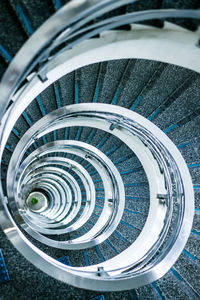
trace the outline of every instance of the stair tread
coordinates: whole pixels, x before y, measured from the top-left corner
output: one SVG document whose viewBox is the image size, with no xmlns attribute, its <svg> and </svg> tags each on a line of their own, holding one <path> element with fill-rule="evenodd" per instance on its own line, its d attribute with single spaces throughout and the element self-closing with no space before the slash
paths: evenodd
<svg viewBox="0 0 200 300">
<path fill-rule="evenodd" d="M 190 260 L 184 257 L 184 254 L 181 254 L 181 255 L 177 261 L 174 266 L 175 269 L 186 282 L 187 283 L 189 283 L 192 288 L 200 295 L 200 289 L 199 285 L 200 275 L 200 271 L 199 273 L 200 268 L 198 265 L 193 263 L 192 260 Z"/>
<path fill-rule="evenodd" d="M 26 32 L 28 36 L 32 35 L 34 31 L 46 21 L 54 12 L 54 8 L 52 3 L 51 0 L 44 1 L 42 2 L 38 0 L 35 0 L 34 3 L 26 0 L 9 0 L 22 26 Z"/>
<path fill-rule="evenodd" d="M 157 285 L 158 285 L 161 291 L 164 298 L 168 299 L 172 298 L 171 299 L 175 298 L 178 299 L 184 299 L 188 300 L 192 298 L 190 296 L 185 290 L 184 291 L 181 285 L 179 280 L 175 277 L 171 271 L 169 271 L 165 276 L 157 281 Z"/>
<path fill-rule="evenodd" d="M 44 115 L 62 106 L 77 103 L 93 102 L 102 103 L 111 103 L 129 108 L 147 117 L 159 107 L 171 94 L 192 72 L 178 67 L 145 60 L 118 60 L 91 65 L 69 74 L 58 80 L 54 85 L 43 91 L 39 98 L 30 105 L 26 111 L 33 123 L 40 119 Z M 99 263 L 104 259 L 110 258 L 122 251 L 136 239 L 144 224 L 149 204 L 149 187 L 143 169 L 132 172 L 127 172 L 140 166 L 135 155 L 130 156 L 131 151 L 117 139 L 102 131 L 98 130 L 90 140 L 90 144 L 98 147 L 103 153 L 109 153 L 109 157 L 116 165 L 125 183 L 126 199 L 126 208 L 122 220 L 118 226 L 116 232 L 106 241 L 96 247 L 82 251 L 74 251 L 69 256 L 73 265 L 86 266 L 88 258 L 89 264 Z M 4 13 L 0 35 L 0 44 L 4 45 L 11 58 L 17 51 L 29 35 L 31 35 L 53 12 L 69 0 L 49 0 L 43 3 L 37 0 L 33 3 L 27 0 L 9 0 L 16 14 L 9 10 L 6 1 L 2 0 L 2 5 Z M 182 299 L 190 299 L 193 291 L 200 294 L 198 283 L 199 263 L 193 262 L 189 256 L 182 254 L 176 263 L 175 268 L 180 274 L 186 283 L 190 285 L 189 289 L 177 279 L 171 271 L 153 285 L 149 285 L 137 289 L 131 297 L 131 292 L 105 293 L 105 297 L 112 299 L 169 299 L 174 297 Z M 15 278 L 15 274 L 23 274 L 23 278 L 21 277 L 12 282 L 8 292 L 15 297 L 15 291 L 22 296 L 24 282 L 31 282 L 31 289 L 35 285 L 35 293 L 43 297 L 49 296 L 53 297 L 54 291 L 49 294 L 50 287 L 53 283 L 56 290 L 62 291 L 70 297 L 75 295 L 81 299 L 85 299 L 85 295 L 93 297 L 94 293 L 75 289 L 71 289 L 44 274 L 31 265 L 13 248 L 0 231 L 0 242 L 7 251 L 6 256 L 11 256 L 8 266 L 11 275 Z M 189 87 L 166 107 L 153 121 L 162 129 L 166 129 L 188 114 L 196 110 L 196 101 L 199 97 L 198 87 L 200 82 L 199 76 Z M 167 133 L 177 146 L 186 141 L 193 141 L 199 132 L 199 116 L 181 127 Z M 77 127 L 70 128 L 67 138 L 87 142 L 93 129 Z M 192 144 L 181 150 L 187 164 L 198 163 L 198 144 Z M 185 249 L 198 260 L 200 258 L 198 249 L 199 240 L 195 235 L 191 234 Z M 20 117 L 15 127 L 20 133 L 20 137 L 29 128 L 28 121 L 25 121 L 25 117 Z M 46 136 L 48 142 L 53 140 L 66 138 L 66 130 L 62 129 Z M 183 20 L 171 20 L 176 23 L 191 30 L 197 29 L 196 22 Z M 200 167 L 190 167 L 193 184 L 199 185 Z M 44 246 L 45 252 L 55 256 L 68 255 L 69 252 Z M 97 191 L 97 205 L 103 205 L 102 181 L 95 183 Z M 12 151 L 18 141 L 17 133 L 12 133 L 8 141 Z M 143 10 L 151 4 L 151 8 L 161 8 L 161 1 L 146 1 Z M 0 68 L 1 74 L 9 60 L 1 52 Z M 102 210 L 100 207 L 96 207 L 90 221 L 95 223 Z M 193 230 L 199 233 L 199 214 L 196 213 L 193 224 Z M 16 7 L 19 3 L 30 26 L 26 24 Z M 163 21 L 154 20 L 146 24 L 163 27 Z M 131 6 L 126 11 L 141 9 L 139 2 Z M 162 0 L 162 8 L 170 7 L 169 1 Z M 191 0 L 187 7 L 196 5 L 197 0 Z M 200 191 L 195 191 L 197 207 L 199 207 L 198 196 Z M 7 163 L 11 155 L 11 151 L 6 150 Z M 84 225 L 85 230 L 92 228 L 92 223 Z M 179 7 L 180 1 L 173 2 L 172 7 Z M 42 137 L 37 143 L 37 147 L 43 145 Z M 98 174 L 92 174 L 93 179 L 99 180 Z M 88 172 L 94 172 L 94 167 L 89 167 Z M 117 160 L 122 159 L 121 152 L 126 159 L 120 162 Z M 33 152 L 35 148 L 33 144 L 29 150 Z M 27 291 L 26 297 L 31 296 L 31 292 Z M 83 166 L 87 166 L 87 161 L 83 161 Z M 76 156 L 74 160 L 79 161 L 80 157 Z M 113 152 L 111 145 L 117 147 Z M 76 231 L 83 234 L 83 229 Z M 2 293 L 6 292 L 3 286 Z"/>
<path fill-rule="evenodd" d="M 19 22 L 17 18 L 12 11 L 12 10 L 7 0 L 1 0 L 1 21 L 0 40 L 0 44 L 4 47 L 11 57 L 15 57 L 14 56 L 24 43 L 26 41 L 26 37 L 25 33 L 21 27 Z"/>
</svg>

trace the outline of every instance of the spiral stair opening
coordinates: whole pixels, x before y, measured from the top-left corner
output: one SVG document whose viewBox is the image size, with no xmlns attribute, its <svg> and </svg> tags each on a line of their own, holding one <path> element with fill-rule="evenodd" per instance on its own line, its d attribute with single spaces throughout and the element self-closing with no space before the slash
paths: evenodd
<svg viewBox="0 0 200 300">
<path fill-rule="evenodd" d="M 200 130 L 199 81 L 199 25 L 200 11 L 195 3 L 185 5 L 180 1 L 180 7 L 172 3 L 172 8 L 142 1 L 71 1 L 50 18 L 44 15 L 47 20 L 41 27 L 37 17 L 28 20 L 25 14 L 33 10 L 32 3 L 9 1 L 25 33 L 31 36 L 14 58 L 2 79 L 0 87 L 1 145 L 1 187 L 0 220 L 3 232 L 22 255 L 42 271 L 58 280 L 55 284 L 63 288 L 65 292 L 61 299 L 69 292 L 69 284 L 75 287 L 68 295 L 69 299 L 75 294 L 85 300 L 97 295 L 93 291 L 103 292 L 108 299 L 176 299 L 199 299 L 199 283 L 199 134 Z M 35 297 L 51 299 L 56 289 L 49 288 Z M 38 276 L 52 279 L 36 269 Z M 9 62 L 9 56 L 3 47 L 3 56 Z M 2 286 L 2 296 L 6 295 L 6 286 Z M 4 253 L 10 245 L 6 239 Z M 57 9 L 61 3 L 52 1 Z M 33 34 L 34 25 L 40 28 Z"/>
</svg>

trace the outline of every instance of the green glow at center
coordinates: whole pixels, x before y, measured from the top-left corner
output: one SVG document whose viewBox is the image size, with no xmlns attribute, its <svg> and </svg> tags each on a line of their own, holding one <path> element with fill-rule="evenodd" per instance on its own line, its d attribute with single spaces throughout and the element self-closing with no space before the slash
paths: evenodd
<svg viewBox="0 0 200 300">
<path fill-rule="evenodd" d="M 31 199 L 31 203 L 34 205 L 38 203 L 39 202 L 38 198 L 34 197 Z"/>
</svg>

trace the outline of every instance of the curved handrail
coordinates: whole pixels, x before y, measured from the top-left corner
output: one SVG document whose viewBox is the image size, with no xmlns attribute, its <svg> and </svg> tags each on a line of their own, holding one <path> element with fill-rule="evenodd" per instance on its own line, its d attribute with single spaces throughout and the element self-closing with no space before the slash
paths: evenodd
<svg viewBox="0 0 200 300">
<path fill-rule="evenodd" d="M 48 60 L 50 53 L 58 44 L 54 44 L 53 42 L 62 31 L 68 29 L 64 37 L 69 39 L 71 38 L 70 33 L 86 24 L 95 17 L 95 18 L 102 15 L 106 12 L 112 11 L 114 9 L 132 2 L 129 0 L 124 1 L 120 0 L 112 1 L 114 0 L 104 0 L 97 4 L 97 0 L 82 0 L 77 4 L 77 0 L 74 0 L 61 9 L 40 27 L 29 39 L 21 49 L 11 63 L 3 77 L 0 86 L 0 121 L 11 100 L 13 95 L 18 89 L 23 81 L 32 71 L 38 63 L 42 63 L 42 69 L 38 74 L 42 73 L 48 65 Z M 189 18 L 200 19 L 200 10 L 178 10 L 169 9 L 165 10 L 135 12 L 129 14 L 111 18 L 106 21 L 100 22 L 95 25 L 95 26 L 101 25 L 98 28 L 86 34 L 74 42 L 69 43 L 61 52 L 64 50 L 70 49 L 75 45 L 104 31 L 112 29 L 127 24 L 131 23 L 159 18 Z M 86 16 L 84 20 L 77 23 L 75 27 L 66 27 Z M 92 30 L 93 26 L 87 28 Z M 63 41 L 62 40 L 59 40 L 59 44 Z M 45 72 L 43 76 L 45 81 Z M 104 26 L 104 25 L 107 21 L 108 24 Z M 69 20 L 66 24 L 66 19 Z"/>
<path fill-rule="evenodd" d="M 2 80 L 0 87 L 0 118 L 2 117 L 12 98 L 24 84 L 23 80 L 32 72 L 34 68 L 37 70 L 33 75 L 39 77 L 41 81 L 45 81 L 45 70 L 48 66 L 58 55 L 85 40 L 105 31 L 130 23 L 158 18 L 178 17 L 193 18 L 200 19 L 200 11 L 190 10 L 165 10 L 136 12 L 121 16 L 112 17 L 84 28 L 82 27 L 90 22 L 89 21 L 102 15 L 106 12 L 111 11 L 116 8 L 132 2 L 133 1 L 111 0 L 106 0 L 102 1 L 94 0 L 74 0 L 52 17 L 33 35 L 19 52 L 9 67 Z M 134 114 L 123 111 L 127 118 L 118 123 L 124 130 L 129 130 L 140 137 L 134 141 L 139 144 L 143 142 L 143 148 L 147 143 L 149 147 L 148 154 L 152 161 L 156 161 L 155 168 L 160 176 L 155 177 L 163 183 L 157 186 L 164 186 L 162 173 L 159 168 L 160 164 L 163 168 L 170 198 L 172 193 L 170 185 L 171 181 L 170 176 L 164 156 L 169 160 L 174 173 L 173 174 L 177 181 L 177 198 L 183 206 L 180 207 L 180 212 L 178 216 L 179 222 L 176 227 L 176 233 L 166 245 L 165 253 L 161 254 L 156 261 L 153 256 L 156 250 L 162 243 L 166 235 L 169 228 L 169 222 L 166 221 L 164 228 L 158 233 L 159 240 L 154 243 L 153 247 L 135 262 L 130 259 L 126 265 L 120 264 L 120 268 L 116 268 L 116 259 L 111 259 L 101 265 L 107 268 L 106 272 L 110 272 L 111 278 L 103 278 L 99 284 L 101 288 L 110 281 L 119 280 L 122 284 L 125 277 L 127 280 L 123 287 L 124 289 L 130 281 L 136 286 L 140 285 L 136 277 L 142 279 L 142 284 L 150 282 L 158 278 L 167 271 L 166 262 L 173 263 L 179 254 L 185 243 L 191 226 L 192 204 L 188 202 L 189 193 L 192 194 L 192 186 L 188 171 L 183 159 L 178 153 L 173 144 L 157 129 L 135 115 L 135 119 L 137 119 L 141 126 L 135 124 L 132 119 Z M 47 272 L 50 273 L 54 266 L 58 266 L 61 280 L 83 287 L 85 279 L 88 285 L 95 280 L 92 278 L 87 278 L 88 274 L 96 276 L 97 265 L 85 268 L 77 269 L 69 268 L 63 269 L 63 267 L 41 252 L 33 246 L 28 254 L 27 253 L 30 243 L 22 234 L 15 221 L 9 207 L 5 201 L 8 201 L 13 207 L 16 214 L 17 208 L 14 203 L 15 197 L 11 192 L 11 198 L 3 198 L 5 209 L 10 218 L 8 226 L 1 209 L 0 212 L 8 234 L 12 234 L 12 230 L 16 230 L 20 233 L 18 237 L 21 241 L 20 250 L 24 245 L 24 252 L 28 258 L 33 251 L 36 258 L 43 258 L 44 262 L 43 269 L 47 266 Z M 106 119 L 111 126 L 114 119 L 115 122 L 115 110 L 112 111 L 113 115 L 106 113 L 106 106 L 100 105 L 95 111 L 96 122 L 102 113 L 101 119 Z M 12 157 L 11 162 L 11 171 L 8 177 L 8 188 L 9 196 L 12 189 L 11 183 L 14 177 L 14 165 Z M 168 208 L 164 207 L 162 218 L 171 220 L 171 214 L 173 198 Z M 35 238 L 36 232 L 30 228 L 25 224 L 22 224 L 22 228 Z M 57 175 L 44 176 L 45 182 L 49 184 L 53 183 L 53 179 L 58 179 Z M 42 137 L 43 132 L 38 132 L 27 141 L 27 148 L 40 133 Z M 150 134 L 146 128 L 141 128 L 143 123 L 150 126 L 155 134 Z M 63 48 L 56 53 L 52 54 L 56 47 L 63 44 Z M 83 110 L 92 115 L 91 108 L 89 109 L 82 105 Z M 130 250 L 120 256 L 123 260 L 125 255 L 130 254 Z M 125 143 L 125 137 L 118 131 L 120 137 Z M 37 182 L 29 178 L 27 182 L 31 184 Z M 34 174 L 39 178 L 41 172 L 39 171 Z M 81 272 L 84 278 L 81 284 L 80 282 Z M 16 226 L 16 229 L 12 229 L 11 222 Z M 181 199 L 182 191 L 183 190 L 185 198 Z M 58 129 L 63 120 L 59 120 Z M 108 127 L 104 127 L 105 131 L 109 131 Z M 178 247 L 172 250 L 174 244 Z M 129 269 L 134 267 L 134 273 Z M 60 213 L 56 209 L 53 213 Z M 75 41 L 70 39 L 78 37 Z M 69 42 L 66 46 L 62 43 Z M 159 141 L 159 134 L 161 138 L 162 142 Z M 57 172 L 54 167 L 52 172 Z M 50 262 L 50 267 L 45 263 Z M 79 122 L 78 125 L 83 125 L 83 123 Z M 126 142 L 129 146 L 133 144 Z M 151 144 L 154 139 L 154 146 Z M 74 277 L 69 278 L 73 273 Z M 56 148 L 57 152 L 61 148 Z M 148 169 L 149 178 L 150 178 L 150 173 Z M 188 186 L 185 185 L 188 180 Z M 186 210 L 190 207 L 190 211 Z M 43 128 L 45 133 L 46 128 Z M 17 157 L 13 155 L 14 159 Z"/>
</svg>

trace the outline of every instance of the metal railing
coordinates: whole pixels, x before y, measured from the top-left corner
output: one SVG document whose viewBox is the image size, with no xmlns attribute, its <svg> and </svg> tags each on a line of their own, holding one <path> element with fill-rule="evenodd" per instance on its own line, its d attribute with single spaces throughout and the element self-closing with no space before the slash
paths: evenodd
<svg viewBox="0 0 200 300">
<path fill-rule="evenodd" d="M 171 268 L 183 249 L 191 230 L 194 206 L 193 188 L 189 172 L 183 158 L 175 146 L 164 133 L 149 121 L 135 113 L 126 109 L 104 104 L 77 104 L 59 109 L 47 115 L 33 125 L 19 141 L 10 159 L 7 175 L 6 191 L 1 187 L 0 217 L 3 230 L 21 253 L 45 272 L 63 281 L 79 287 L 97 290 L 122 290 L 138 287 L 156 280 L 162 276 Z M 91 25 L 87 24 L 108 12 L 133 1 L 80 1 L 76 0 L 67 5 L 48 20 L 28 41 L 18 53 L 6 72 L 0 85 L 1 157 L 11 131 L 18 118 L 35 97 L 39 95 L 41 90 L 36 86 L 42 84 L 42 90 L 64 74 L 58 72 L 58 66 L 64 64 L 70 49 L 99 34 L 126 24 L 157 18 L 200 18 L 200 11 L 192 10 L 169 10 L 136 12 L 109 18 L 102 21 L 96 21 Z M 73 267 L 65 266 L 40 250 L 29 240 L 29 236 L 46 245 L 61 249 L 84 249 L 98 245 L 106 240 L 116 229 L 123 215 L 125 198 L 124 184 L 118 170 L 112 162 L 103 152 L 92 146 L 78 141 L 57 141 L 45 144 L 26 157 L 27 152 L 33 143 L 52 131 L 71 126 L 79 126 L 99 129 L 117 137 L 136 154 L 147 176 L 150 192 L 150 206 L 146 222 L 136 241 L 120 254 L 102 263 L 86 267 Z M 105 198 L 103 210 L 98 220 L 88 232 L 73 239 L 62 241 L 49 236 L 69 233 L 82 227 L 90 218 L 94 210 L 96 197 L 94 183 L 90 175 L 81 164 L 59 155 L 55 157 L 51 153 L 70 153 L 91 164 L 99 175 L 103 184 Z M 81 212 L 82 196 L 79 181 L 81 181 L 86 194 L 86 203 Z M 80 180 L 70 174 L 72 170 Z M 50 80 L 49 73 L 55 74 Z M 34 206 L 39 200 L 40 206 Z M 72 56 L 77 57 L 75 52 Z"/>
</svg>

